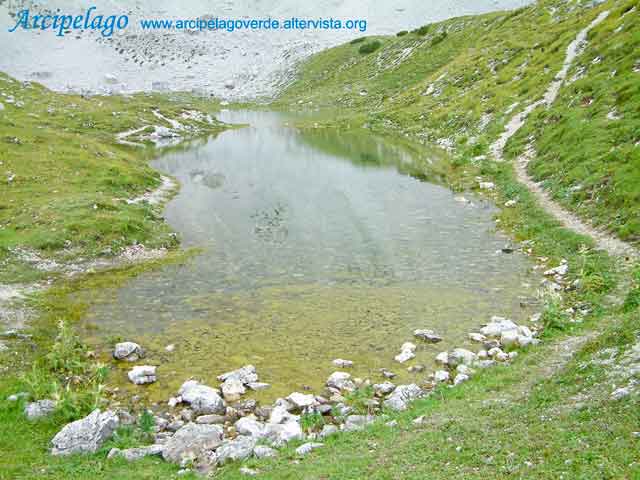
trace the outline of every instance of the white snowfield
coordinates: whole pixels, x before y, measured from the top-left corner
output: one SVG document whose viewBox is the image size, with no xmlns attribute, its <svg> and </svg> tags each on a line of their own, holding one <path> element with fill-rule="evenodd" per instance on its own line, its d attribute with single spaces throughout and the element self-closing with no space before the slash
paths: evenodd
<svg viewBox="0 0 640 480">
<path fill-rule="evenodd" d="M 313 2 L 262 0 L 190 0 L 186 2 L 163 0 L 96 0 L 90 3 L 78 0 L 57 0 L 42 2 L 23 0 L 0 0 L 0 70 L 20 79 L 38 81 L 55 90 L 100 93 L 119 93 L 156 90 L 193 91 L 231 100 L 248 99 L 272 95 L 292 78 L 294 68 L 298 61 L 313 53 L 363 35 L 391 34 L 455 16 L 518 8 L 532 0 L 406 0 L 383 2 L 372 0 L 317 0 Z M 171 30 L 142 30 L 138 22 L 143 19 L 193 19 L 202 18 L 272 18 L 283 20 L 293 17 L 313 19 L 366 19 L 368 30 L 364 33 L 357 30 L 236 31 L 231 33 L 220 31 L 191 32 Z M 32 15 L 42 13 L 83 15 L 89 5 L 96 5 L 96 15 L 129 15 L 129 27 L 110 38 L 105 38 L 97 31 L 73 31 L 60 38 L 52 31 L 31 31 L 19 29 L 12 33 L 8 32 L 16 23 L 15 14 L 28 7 Z"/>
</svg>

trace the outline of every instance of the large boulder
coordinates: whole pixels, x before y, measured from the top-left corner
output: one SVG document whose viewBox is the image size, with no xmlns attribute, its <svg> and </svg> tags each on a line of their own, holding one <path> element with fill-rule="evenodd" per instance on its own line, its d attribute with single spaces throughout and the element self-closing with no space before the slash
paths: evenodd
<svg viewBox="0 0 640 480">
<path fill-rule="evenodd" d="M 202 457 L 207 451 L 215 449 L 222 444 L 223 432 L 223 428 L 218 425 L 197 424 L 189 423 L 177 431 L 165 444 L 162 453 L 163 458 L 167 461 L 179 464 L 186 460 L 193 461 Z"/>
<path fill-rule="evenodd" d="M 98 408 L 91 413 L 91 414 L 84 418 L 68 424 L 59 431 L 51 441 L 52 445 L 51 453 L 54 455 L 64 455 L 82 453 L 94 453 L 101 447 L 104 442 L 110 438 L 119 424 L 119 419 L 117 414 L 112 411 L 101 412 Z"/>
<path fill-rule="evenodd" d="M 144 351 L 140 345 L 134 342 L 127 342 L 129 341 L 116 344 L 113 353 L 113 357 L 118 360 L 123 360 L 133 362 L 137 361 L 144 357 Z"/>
<path fill-rule="evenodd" d="M 35 420 L 49 415 L 55 411 L 56 406 L 56 402 L 52 400 L 47 399 L 29 403 L 25 406 L 24 411 L 25 416 L 29 420 Z"/>
<path fill-rule="evenodd" d="M 193 411 L 196 415 L 213 414 L 223 415 L 226 411 L 226 406 L 224 401 L 216 390 L 206 385 L 201 384 L 193 379 L 184 383 L 180 388 L 179 393 L 183 402 L 188 403 Z"/>
<path fill-rule="evenodd" d="M 383 405 L 392 410 L 399 411 L 406 410 L 411 402 L 416 399 L 421 397 L 423 393 L 422 389 L 417 384 L 411 384 L 398 386 L 388 398 L 384 401 Z"/>
</svg>

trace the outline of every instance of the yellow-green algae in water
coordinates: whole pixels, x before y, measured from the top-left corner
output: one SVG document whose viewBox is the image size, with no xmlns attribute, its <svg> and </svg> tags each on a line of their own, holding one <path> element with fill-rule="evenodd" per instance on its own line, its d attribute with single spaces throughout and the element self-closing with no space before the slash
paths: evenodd
<svg viewBox="0 0 640 480">
<path fill-rule="evenodd" d="M 386 368 L 398 374 L 396 382 L 421 381 L 435 368 L 434 359 L 436 354 L 444 349 L 467 345 L 466 332 L 477 330 L 480 322 L 496 311 L 519 318 L 525 315 L 516 302 L 510 305 L 498 304 L 499 300 L 462 289 L 439 288 L 428 285 L 404 284 L 382 287 L 304 284 L 285 287 L 262 288 L 250 293 L 219 294 L 190 299 L 195 308 L 207 312 L 207 318 L 177 321 L 168 325 L 161 334 L 132 336 L 148 350 L 148 356 L 140 363 L 158 365 L 158 382 L 145 388 L 136 387 L 135 391 L 153 401 L 162 401 L 175 394 L 182 382 L 191 377 L 201 379 L 216 387 L 216 375 L 249 363 L 256 366 L 261 380 L 271 384 L 271 389 L 250 396 L 263 400 L 269 400 L 308 388 L 320 393 L 326 379 L 333 371 L 340 370 L 332 365 L 332 360 L 338 358 L 353 360 L 354 367 L 346 370 L 357 376 L 383 382 L 379 369 Z M 413 337 L 413 329 L 431 327 L 444 337 L 443 342 L 432 346 Z M 411 341 L 417 345 L 416 358 L 402 365 L 393 359 L 404 341 Z M 132 365 L 120 363 L 120 370 L 112 377 L 115 384 L 127 389 L 126 372 Z M 423 365 L 427 367 L 424 373 L 409 373 L 406 368 L 411 365 Z M 171 344 L 175 345 L 173 352 L 166 352 L 165 347 Z M 500 297 L 509 295 L 516 292 L 501 292 Z"/>
</svg>

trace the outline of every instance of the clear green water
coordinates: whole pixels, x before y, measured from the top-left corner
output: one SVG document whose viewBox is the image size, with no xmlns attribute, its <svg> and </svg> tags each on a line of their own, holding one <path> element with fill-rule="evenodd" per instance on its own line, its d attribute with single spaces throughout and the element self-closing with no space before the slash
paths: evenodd
<svg viewBox="0 0 640 480">
<path fill-rule="evenodd" d="M 472 206 L 455 201 L 452 191 L 429 181 L 429 164 L 443 154 L 425 151 L 419 154 L 363 132 L 346 134 L 328 130 L 300 131 L 284 126 L 282 116 L 270 113 L 226 112 L 221 119 L 236 123 L 249 123 L 252 127 L 228 131 L 204 145 L 164 156 L 154 162 L 155 168 L 180 180 L 181 192 L 166 207 L 165 218 L 182 237 L 184 245 L 202 247 L 202 252 L 184 265 L 173 265 L 139 276 L 94 305 L 86 321 L 96 327 L 95 342 L 115 335 L 137 341 L 150 351 L 145 363 L 158 364 L 159 382 L 149 387 L 128 387 L 153 399 L 166 399 L 191 375 L 216 386 L 215 376 L 248 363 L 256 365 L 262 381 L 273 384 L 260 398 L 271 399 L 308 386 L 318 391 L 334 368 L 330 361 L 338 357 L 355 361 L 353 374 L 381 380 L 377 369 L 385 367 L 401 375 L 399 380 L 419 381 L 432 370 L 434 355 L 448 347 L 465 345 L 467 333 L 496 313 L 521 320 L 527 313 L 518 306 L 521 299 L 531 295 L 525 257 L 497 253 L 506 241 L 493 231 L 492 207 L 477 199 Z M 446 338 L 437 346 L 419 344 L 417 359 L 401 366 L 393 360 L 403 342 L 411 340 L 415 328 L 433 328 Z M 405 370 L 416 363 L 429 367 L 424 374 L 410 374 Z M 116 373 L 115 382 L 127 386 L 124 369 Z M 170 354 L 163 349 L 170 343 L 177 347 Z"/>
</svg>

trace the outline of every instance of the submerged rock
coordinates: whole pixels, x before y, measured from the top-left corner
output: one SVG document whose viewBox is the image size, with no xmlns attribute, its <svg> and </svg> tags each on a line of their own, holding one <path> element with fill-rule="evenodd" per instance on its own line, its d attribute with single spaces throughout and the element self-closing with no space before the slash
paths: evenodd
<svg viewBox="0 0 640 480">
<path fill-rule="evenodd" d="M 414 336 L 423 340 L 430 343 L 437 343 L 442 341 L 442 337 L 434 332 L 433 330 L 423 329 L 418 329 L 414 331 Z"/>
<path fill-rule="evenodd" d="M 334 366 L 341 368 L 349 368 L 353 366 L 353 361 L 341 359 L 337 358 L 339 359 L 334 359 L 332 362 Z"/>
<path fill-rule="evenodd" d="M 63 455 L 83 453 L 94 453 L 101 447 L 104 442 L 110 438 L 119 424 L 118 415 L 112 411 L 101 412 L 98 408 L 91 413 L 91 414 L 84 418 L 71 423 L 62 428 L 51 441 L 53 446 L 51 451 L 52 455 Z"/>
</svg>

